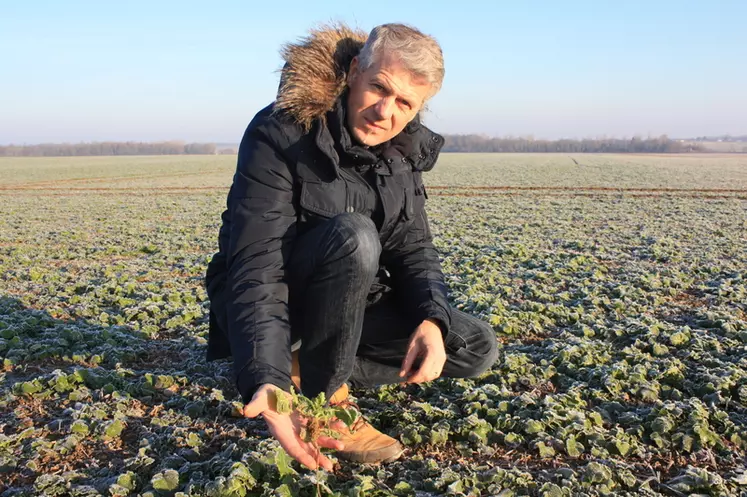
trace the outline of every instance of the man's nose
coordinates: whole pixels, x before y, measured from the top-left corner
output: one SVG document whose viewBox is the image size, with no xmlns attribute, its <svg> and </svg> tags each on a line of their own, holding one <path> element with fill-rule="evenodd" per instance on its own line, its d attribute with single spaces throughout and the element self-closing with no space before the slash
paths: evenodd
<svg viewBox="0 0 747 497">
<path fill-rule="evenodd" d="M 391 118 L 393 112 L 394 106 L 394 97 L 385 97 L 380 99 L 375 107 L 376 113 L 379 120 L 386 120 Z"/>
</svg>

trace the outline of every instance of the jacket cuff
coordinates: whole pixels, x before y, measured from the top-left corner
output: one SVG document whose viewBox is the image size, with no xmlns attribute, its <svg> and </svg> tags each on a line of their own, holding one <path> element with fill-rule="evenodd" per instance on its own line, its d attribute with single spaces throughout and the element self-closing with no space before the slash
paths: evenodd
<svg viewBox="0 0 747 497">
<path fill-rule="evenodd" d="M 248 404 L 251 400 L 254 394 L 262 384 L 269 383 L 277 386 L 286 391 L 290 391 L 291 381 L 289 375 L 284 375 L 278 371 L 272 368 L 261 370 L 247 368 L 246 367 L 237 374 L 236 382 L 237 389 L 241 396 L 244 404 Z"/>
<path fill-rule="evenodd" d="M 420 322 L 421 322 L 427 319 L 431 319 L 436 321 L 442 333 L 442 337 L 445 339 L 450 327 L 451 320 L 449 313 L 436 304 L 433 304 L 421 310 Z"/>
</svg>

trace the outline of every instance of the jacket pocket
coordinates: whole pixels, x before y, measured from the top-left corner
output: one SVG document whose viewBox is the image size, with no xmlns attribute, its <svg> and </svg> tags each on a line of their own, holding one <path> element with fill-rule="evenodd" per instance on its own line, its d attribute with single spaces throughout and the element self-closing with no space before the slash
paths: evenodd
<svg viewBox="0 0 747 497">
<path fill-rule="evenodd" d="M 341 181 L 336 180 L 329 183 L 305 181 L 302 182 L 302 186 L 300 200 L 300 206 L 305 210 L 325 218 L 331 218 L 337 215 L 345 212 L 345 191 L 346 185 Z"/>
<path fill-rule="evenodd" d="M 450 329 L 447 333 L 444 342 L 446 350 L 453 353 L 458 351 L 466 346 L 466 342 L 462 336 L 456 333 Z"/>
</svg>

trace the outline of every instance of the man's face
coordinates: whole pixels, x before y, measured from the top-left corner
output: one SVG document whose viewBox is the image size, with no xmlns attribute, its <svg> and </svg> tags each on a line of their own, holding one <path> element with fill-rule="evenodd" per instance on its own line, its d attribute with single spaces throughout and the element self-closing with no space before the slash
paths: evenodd
<svg viewBox="0 0 747 497">
<path fill-rule="evenodd" d="M 415 117 L 422 107 L 431 86 L 424 80 L 415 78 L 393 57 L 383 57 L 364 71 L 359 70 L 358 57 L 351 62 L 348 81 L 349 93 L 347 108 L 347 126 L 354 139 L 364 145 L 373 146 L 386 142 L 401 132 L 408 123 Z"/>
</svg>

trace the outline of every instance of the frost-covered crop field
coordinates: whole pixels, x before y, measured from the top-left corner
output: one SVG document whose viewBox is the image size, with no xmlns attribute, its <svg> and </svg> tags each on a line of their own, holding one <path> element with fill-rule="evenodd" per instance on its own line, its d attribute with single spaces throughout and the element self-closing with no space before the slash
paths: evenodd
<svg viewBox="0 0 747 497">
<path fill-rule="evenodd" d="M 401 461 L 377 467 L 344 463 L 333 473 L 307 471 L 287 460 L 267 434 L 263 421 L 241 419 L 229 360 L 206 364 L 207 300 L 202 284 L 205 265 L 216 248 L 219 219 L 234 169 L 233 157 L 0 158 L 0 496 L 33 495 L 115 496 L 376 495 L 545 495 L 747 495 L 747 156 L 529 155 L 444 154 L 434 171 L 427 174 L 429 218 L 443 257 L 453 304 L 490 322 L 502 347 L 498 363 L 482 377 L 471 380 L 442 379 L 426 385 L 392 386 L 353 392 L 370 421 L 408 446 Z"/>
</svg>

